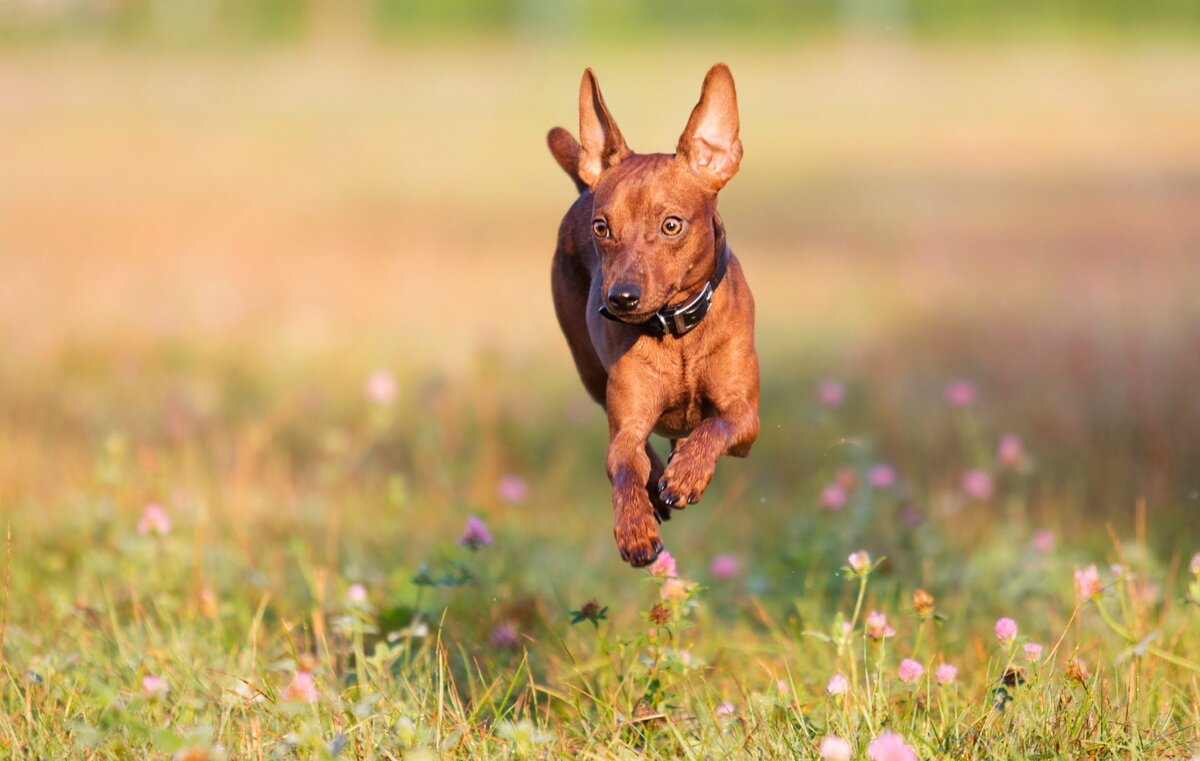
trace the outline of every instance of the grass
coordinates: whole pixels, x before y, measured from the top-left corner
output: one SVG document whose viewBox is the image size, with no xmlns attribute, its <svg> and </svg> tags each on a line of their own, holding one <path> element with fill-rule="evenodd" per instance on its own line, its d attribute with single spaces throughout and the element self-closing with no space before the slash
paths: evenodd
<svg viewBox="0 0 1200 761">
<path fill-rule="evenodd" d="M 581 63 L 597 65 L 609 103 L 635 147 L 672 144 L 712 51 L 683 48 L 663 67 L 685 87 L 667 92 L 635 72 L 659 62 L 642 53 L 582 62 L 570 54 L 502 49 L 357 53 L 305 51 L 233 59 L 155 57 L 90 50 L 8 52 L 0 62 L 0 160 L 20 182 L 0 184 L 0 509 L 5 516 L 0 741 L 10 756 L 37 758 L 815 757 L 825 736 L 846 737 L 858 759 L 881 733 L 896 732 L 922 758 L 1188 758 L 1200 752 L 1200 582 L 1192 572 L 1200 435 L 1194 253 L 1197 236 L 1194 125 L 1197 57 L 1190 50 L 729 50 L 741 86 L 748 158 L 721 207 L 758 298 L 764 433 L 747 461 L 723 460 L 706 498 L 662 527 L 678 580 L 623 567 L 612 544 L 603 419 L 574 378 L 545 293 L 548 248 L 569 187 L 539 145 L 545 127 L 567 121 Z M 470 516 L 482 518 L 492 541 L 474 548 L 459 544 Z M 970 381 L 976 399 L 957 406 L 945 394 L 957 377 Z M 820 387 L 833 377 L 843 385 L 839 404 L 822 403 Z M 898 676 L 906 658 L 924 668 L 911 684 Z M 1014 641 L 997 639 L 999 618 L 1017 622 Z M 1012 71 L 1039 74 L 1028 88 L 1013 84 Z M 952 684 L 934 677 L 944 663 L 958 669 Z M 827 689 L 837 673 L 849 684 L 840 697 Z"/>
<path fill-rule="evenodd" d="M 1011 468 L 985 463 L 997 479 L 993 497 L 970 501 L 953 487 L 958 468 L 900 475 L 895 486 L 870 487 L 868 466 L 887 458 L 865 442 L 868 419 L 800 395 L 812 441 L 755 454 L 760 463 L 727 466 L 707 505 L 691 508 L 665 527 L 686 592 L 661 578 L 621 567 L 614 556 L 595 458 L 604 432 L 595 417 L 564 429 L 551 422 L 562 415 L 515 373 L 496 366 L 469 387 L 416 388 L 389 404 L 371 403 L 353 385 L 316 403 L 297 397 L 239 432 L 186 430 L 175 442 L 135 440 L 114 432 L 96 439 L 91 461 L 70 479 L 72 496 L 46 505 L 9 504 L 3 734 L 10 747 L 37 757 L 151 755 L 196 745 L 247 758 L 273 755 L 383 757 L 417 754 L 618 756 L 795 755 L 808 758 L 827 733 L 850 738 L 860 745 L 887 729 L 901 734 L 925 757 L 1185 757 L 1196 748 L 1196 594 L 1179 541 L 1174 552 L 1154 552 L 1146 503 L 1102 545 L 1103 526 L 1088 524 L 1086 506 L 1046 485 L 1056 474 L 1034 467 L 1035 452 Z M 754 486 L 774 471 L 822 460 L 822 440 L 839 447 L 837 480 L 857 482 L 839 511 L 817 508 L 815 472 Z M 988 450 L 994 437 L 977 409 L 953 410 L 937 397 L 911 414 L 942 423 L 957 448 Z M 1120 562 L 1096 600 L 1076 598 L 1072 570 L 1086 562 Z M 484 515 L 495 539 L 475 550 L 455 543 L 467 514 Z M 138 533 L 142 505 L 161 500 L 170 527 Z M 864 635 L 866 615 L 877 610 L 887 615 L 896 636 L 877 641 Z M 1021 634 L 1011 647 L 998 641 L 991 626 L 1003 614 L 1017 619 Z M 867 575 L 853 572 L 844 557 L 863 546 L 878 563 Z M 922 662 L 926 673 L 912 686 L 896 678 L 902 657 Z M 717 550 L 737 556 L 739 569 L 715 576 L 707 562 Z M 934 612 L 917 613 L 910 599 L 918 586 L 933 593 Z M 825 683 L 837 672 L 851 680 L 845 696 L 829 697 Z M 943 661 L 959 669 L 953 685 L 939 685 L 931 675 Z M 1042 643 L 1045 659 L 1029 663 L 1020 644 Z M 298 671 L 314 675 L 315 694 L 294 683 Z M 498 476 L 513 469 L 506 486 L 507 502 L 498 496 Z"/>
</svg>

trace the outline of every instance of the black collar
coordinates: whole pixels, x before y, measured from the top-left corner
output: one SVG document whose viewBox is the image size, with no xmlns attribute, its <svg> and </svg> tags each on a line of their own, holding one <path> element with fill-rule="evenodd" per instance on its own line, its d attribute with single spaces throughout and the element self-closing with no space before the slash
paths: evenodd
<svg viewBox="0 0 1200 761">
<path fill-rule="evenodd" d="M 675 306 L 666 306 L 658 310 L 643 323 L 627 323 L 649 335 L 662 337 L 669 333 L 676 338 L 680 338 L 692 330 L 700 323 L 710 310 L 715 290 L 725 277 L 731 252 L 722 234 L 718 241 L 719 250 L 715 267 L 713 273 L 698 293 L 684 302 Z M 598 310 L 601 315 L 611 320 L 623 322 L 603 305 Z"/>
</svg>

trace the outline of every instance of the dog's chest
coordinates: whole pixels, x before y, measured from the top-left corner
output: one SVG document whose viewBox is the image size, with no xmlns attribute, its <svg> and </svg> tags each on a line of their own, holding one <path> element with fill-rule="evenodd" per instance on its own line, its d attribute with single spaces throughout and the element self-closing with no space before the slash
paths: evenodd
<svg viewBox="0 0 1200 761">
<path fill-rule="evenodd" d="M 706 417 L 711 413 L 711 405 L 704 394 L 703 381 L 704 375 L 698 361 L 681 352 L 663 356 L 659 371 L 660 388 L 663 394 L 663 410 L 655 426 L 655 432 L 660 435 L 673 438 L 685 437 Z"/>
</svg>

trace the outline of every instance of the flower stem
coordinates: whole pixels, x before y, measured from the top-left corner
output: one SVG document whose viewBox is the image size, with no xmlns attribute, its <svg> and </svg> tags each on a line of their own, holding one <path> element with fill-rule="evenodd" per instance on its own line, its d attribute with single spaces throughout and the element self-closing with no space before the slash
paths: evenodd
<svg viewBox="0 0 1200 761">
<path fill-rule="evenodd" d="M 851 631 L 855 628 L 860 615 L 865 595 L 865 591 L 867 584 L 867 574 L 862 574 L 859 578 L 859 588 L 853 615 L 851 622 Z"/>
<path fill-rule="evenodd" d="M 1147 647 L 1147 651 L 1156 656 L 1176 665 L 1194 672 L 1200 673 L 1200 665 L 1155 646 L 1151 645 Z"/>
<path fill-rule="evenodd" d="M 1096 606 L 1105 622 L 1113 631 L 1126 640 L 1130 642 L 1134 642 L 1135 638 L 1131 632 L 1113 619 L 1101 601 L 1098 598 L 1095 602 Z"/>
</svg>

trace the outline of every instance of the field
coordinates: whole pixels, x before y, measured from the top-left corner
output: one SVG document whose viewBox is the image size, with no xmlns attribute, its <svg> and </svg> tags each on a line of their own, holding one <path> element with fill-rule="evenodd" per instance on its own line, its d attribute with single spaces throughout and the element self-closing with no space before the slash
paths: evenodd
<svg viewBox="0 0 1200 761">
<path fill-rule="evenodd" d="M 920 758 L 1190 758 L 1200 753 L 1200 187 L 1200 50 L 1187 45 L 878 43 L 866 40 L 808 45 L 565 47 L 500 43 L 359 47 L 332 41 L 248 50 L 174 52 L 100 45 L 5 47 L 0 57 L 0 509 L 5 520 L 0 737 L 6 756 L 34 758 L 912 758 L 880 738 L 894 732 Z M 756 297 L 763 372 L 762 435 L 748 460 L 723 460 L 705 499 L 662 526 L 676 570 L 638 571 L 621 564 L 612 540 L 604 418 L 579 385 L 550 309 L 548 268 L 556 227 L 573 191 L 542 144 L 548 127 L 574 124 L 579 72 L 595 66 L 613 112 L 635 150 L 670 149 L 715 58 L 728 60 L 738 81 L 746 160 L 722 196 L 722 212 Z"/>
</svg>

